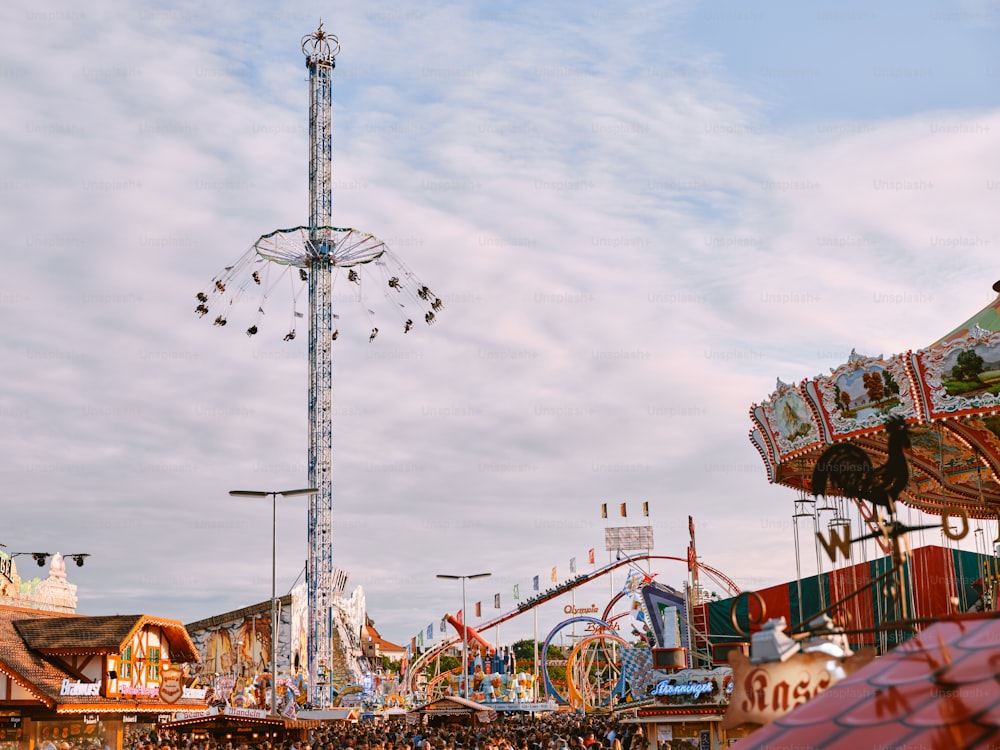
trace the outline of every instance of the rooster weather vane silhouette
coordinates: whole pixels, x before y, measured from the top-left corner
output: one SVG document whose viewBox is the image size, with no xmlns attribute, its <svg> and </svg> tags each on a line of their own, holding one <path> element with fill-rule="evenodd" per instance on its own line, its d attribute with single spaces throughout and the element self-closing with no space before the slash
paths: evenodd
<svg viewBox="0 0 1000 750">
<path fill-rule="evenodd" d="M 900 619 L 906 619 L 905 599 L 899 597 L 902 580 L 902 566 L 907 556 L 900 541 L 907 533 L 936 527 L 934 525 L 908 526 L 896 520 L 896 502 L 907 486 L 910 478 L 909 464 L 905 451 L 911 447 L 909 432 L 905 419 L 898 415 L 891 415 L 885 421 L 884 428 L 887 435 L 887 457 L 885 462 L 876 466 L 865 451 L 851 443 L 837 443 L 827 448 L 819 457 L 812 473 L 812 492 L 815 497 L 826 497 L 828 492 L 859 501 L 866 501 L 876 506 L 872 519 L 877 521 L 878 530 L 849 541 L 853 543 L 879 537 L 887 539 L 892 544 L 892 560 L 897 584 L 888 593 L 900 606 Z M 888 519 L 883 518 L 876 508 L 885 508 Z"/>
</svg>

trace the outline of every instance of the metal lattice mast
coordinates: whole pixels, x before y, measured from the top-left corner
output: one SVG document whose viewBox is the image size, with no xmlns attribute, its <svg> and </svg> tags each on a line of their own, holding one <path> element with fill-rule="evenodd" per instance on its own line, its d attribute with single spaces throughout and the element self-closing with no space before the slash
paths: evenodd
<svg viewBox="0 0 1000 750">
<path fill-rule="evenodd" d="M 310 498 L 308 525 L 308 665 L 311 702 L 316 703 L 319 681 L 319 665 L 332 666 L 332 575 L 333 569 L 331 452 L 332 448 L 332 359 L 331 254 L 333 250 L 321 228 L 331 225 L 332 209 L 331 178 L 332 152 L 331 116 L 332 97 L 331 81 L 339 46 L 337 38 L 324 32 L 321 21 L 316 32 L 303 37 L 302 44 L 310 79 L 309 239 L 314 248 L 309 263 L 309 305 L 310 311 L 309 344 L 309 424 L 308 484 L 320 491 Z"/>
<path fill-rule="evenodd" d="M 336 273 L 344 277 L 361 315 L 368 318 L 368 342 L 374 342 L 381 326 L 396 324 L 406 335 L 421 317 L 430 326 L 444 305 L 378 237 L 358 229 L 332 227 L 332 188 L 331 85 L 339 43 L 335 36 L 324 33 L 321 21 L 316 32 L 302 37 L 301 44 L 310 77 L 310 204 L 308 225 L 276 230 L 260 236 L 249 250 L 213 278 L 210 290 L 197 292 L 195 312 L 203 318 L 215 313 L 214 326 L 225 327 L 238 304 L 256 295 L 256 312 L 244 333 L 252 338 L 265 329 L 264 307 L 277 284 L 290 276 L 293 288 L 292 326 L 282 338 L 286 343 L 296 339 L 296 320 L 302 316 L 295 306 L 301 284 L 307 286 L 309 311 L 309 428 L 308 482 L 316 491 L 309 505 L 307 590 L 308 630 L 307 659 L 311 703 L 324 706 L 330 693 L 320 691 L 320 667 L 332 668 L 335 600 L 332 527 L 332 347 L 340 332 L 334 328 L 331 291 Z M 390 315 L 377 317 L 372 293 L 380 293 Z"/>
</svg>

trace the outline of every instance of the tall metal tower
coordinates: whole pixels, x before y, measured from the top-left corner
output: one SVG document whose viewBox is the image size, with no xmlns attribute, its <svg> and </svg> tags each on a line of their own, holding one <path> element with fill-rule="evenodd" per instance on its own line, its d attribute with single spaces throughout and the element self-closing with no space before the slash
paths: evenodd
<svg viewBox="0 0 1000 750">
<path fill-rule="evenodd" d="M 262 236 L 235 262 L 215 277 L 210 293 L 198 292 L 196 312 L 203 317 L 222 307 L 214 322 L 216 326 L 225 327 L 236 303 L 256 292 L 256 309 L 246 336 L 255 337 L 265 324 L 265 305 L 274 290 L 288 278 L 293 286 L 307 284 L 309 309 L 309 423 L 308 484 L 319 491 L 311 497 L 308 516 L 308 666 L 311 704 L 322 704 L 327 696 L 318 691 L 320 666 L 332 667 L 334 616 L 332 510 L 332 348 L 339 335 L 331 291 L 336 280 L 345 275 L 348 288 L 354 292 L 361 316 L 368 320 L 364 330 L 370 344 L 393 317 L 405 335 L 410 332 L 421 314 L 426 324 L 433 324 L 443 304 L 377 237 L 356 229 L 331 227 L 332 197 L 331 169 L 332 153 L 331 117 L 332 101 L 332 75 L 340 48 L 338 39 L 323 30 L 321 21 L 317 30 L 301 39 L 310 81 L 309 225 L 277 230 Z M 378 316 L 368 292 L 379 289 L 390 311 L 387 322 Z M 294 307 L 299 292 L 293 287 L 291 325 L 282 339 L 288 343 L 296 338 L 296 319 L 303 315 Z M 341 301 L 350 295 L 337 295 Z"/>
<path fill-rule="evenodd" d="M 309 406 L 310 423 L 308 465 L 308 484 L 320 490 L 310 500 L 308 520 L 309 526 L 309 545 L 307 577 L 309 624 L 308 629 L 308 665 L 310 681 L 310 698 L 314 701 L 320 665 L 332 666 L 332 631 L 331 590 L 333 566 L 332 535 L 332 489 L 331 466 L 332 438 L 332 364 L 331 249 L 323 228 L 330 226 L 332 217 L 331 171 L 332 161 L 331 111 L 332 107 L 332 75 L 340 48 L 337 37 L 324 33 L 321 20 L 317 31 L 302 38 L 301 45 L 309 71 L 310 93 L 309 127 L 310 147 L 309 170 L 309 240 L 314 250 L 309 259 Z"/>
</svg>

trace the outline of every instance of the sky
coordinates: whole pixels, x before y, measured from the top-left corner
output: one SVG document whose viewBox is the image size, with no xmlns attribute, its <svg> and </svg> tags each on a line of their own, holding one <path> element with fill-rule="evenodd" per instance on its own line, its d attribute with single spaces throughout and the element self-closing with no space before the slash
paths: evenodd
<svg viewBox="0 0 1000 750">
<path fill-rule="evenodd" d="M 146 613 L 192 622 L 269 598 L 273 552 L 279 595 L 299 581 L 307 552 L 306 500 L 279 499 L 273 551 L 270 501 L 229 497 L 229 489 L 281 490 L 307 486 L 307 336 L 283 342 L 294 301 L 274 296 L 266 313 L 277 323 L 253 338 L 195 315 L 196 295 L 265 233 L 308 221 L 308 82 L 299 40 L 322 23 L 342 44 L 333 78 L 333 223 L 374 233 L 445 303 L 435 326 L 388 330 L 370 343 L 364 310 L 344 301 L 333 374 L 334 561 L 363 592 L 380 634 L 400 644 L 461 606 L 461 586 L 436 574 L 493 574 L 468 584 L 467 601 L 511 607 L 513 587 L 585 570 L 590 548 L 606 563 L 605 527 L 649 524 L 656 554 L 684 557 L 692 515 L 701 559 L 749 590 L 794 579 L 793 491 L 771 484 L 749 439 L 749 409 L 787 383 L 826 373 L 857 353 L 887 356 L 928 345 L 992 301 L 1000 269 L 1000 7 L 994 2 L 793 3 L 722 0 L 616 3 L 442 2 L 232 3 L 16 0 L 0 5 L 0 243 L 0 474 L 4 495 L 0 540 L 9 551 L 88 552 L 84 568 L 69 567 L 82 614 Z M 604 606 L 616 583 L 604 580 L 576 592 L 575 604 Z M 539 611 L 540 637 L 563 618 L 561 600 Z M 662 563 L 657 579 L 680 588 L 685 565 Z M 503 626 L 503 637 L 530 637 L 534 624 L 523 617 Z M 799 549 L 805 575 L 816 571 L 812 544 Z"/>
</svg>

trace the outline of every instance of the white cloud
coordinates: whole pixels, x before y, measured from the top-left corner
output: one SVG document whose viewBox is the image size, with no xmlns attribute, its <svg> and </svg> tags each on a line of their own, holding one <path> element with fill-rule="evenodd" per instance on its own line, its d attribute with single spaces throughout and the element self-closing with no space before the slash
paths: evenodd
<svg viewBox="0 0 1000 750">
<path fill-rule="evenodd" d="M 435 572 L 494 571 L 473 596 L 484 601 L 547 572 L 604 545 L 599 503 L 649 501 L 658 553 L 684 556 L 687 514 L 694 515 L 705 562 L 759 586 L 794 576 L 789 491 L 768 486 L 761 461 L 747 439 L 749 406 L 769 396 L 777 377 L 792 382 L 842 364 L 850 350 L 890 354 L 929 343 L 987 303 L 996 271 L 996 108 L 939 110 L 891 120 L 837 120 L 787 128 L 768 121 L 768 106 L 728 80 L 717 53 L 688 38 L 666 49 L 659 40 L 678 36 L 669 6 L 637 26 L 580 9 L 563 19 L 511 5 L 418 7 L 404 3 L 384 12 L 349 5 L 324 22 L 344 43 L 334 76 L 334 220 L 379 235 L 446 302 L 438 324 L 366 339 L 368 323 L 345 309 L 334 357 L 335 563 L 350 570 L 384 636 L 401 642 L 454 607 L 456 592 L 433 581 Z M 4 8 L 0 88 L 10 114 L 2 123 L 4 262 L 0 291 L 4 388 L 0 402 L 7 545 L 92 552 L 85 568 L 72 570 L 86 614 L 140 610 L 190 621 L 268 597 L 269 509 L 227 497 L 227 489 L 299 486 L 306 476 L 306 336 L 283 343 L 293 303 L 280 288 L 268 303 L 265 328 L 254 340 L 194 315 L 195 294 L 266 231 L 306 223 L 307 83 L 297 44 L 321 13 L 307 2 L 276 15 L 261 6 L 240 14 L 194 5 L 175 12 L 129 11 L 112 1 L 80 11 L 56 2 L 43 11 Z M 306 507 L 290 499 L 279 516 L 279 589 L 290 587 L 305 560 Z M 676 586 L 686 573 L 680 564 L 661 575 Z"/>
</svg>

